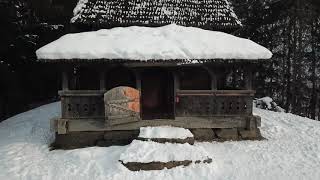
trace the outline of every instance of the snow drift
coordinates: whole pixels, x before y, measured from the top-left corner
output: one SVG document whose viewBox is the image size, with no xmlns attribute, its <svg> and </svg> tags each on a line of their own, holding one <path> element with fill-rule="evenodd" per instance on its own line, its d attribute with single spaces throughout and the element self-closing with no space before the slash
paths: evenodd
<svg viewBox="0 0 320 180">
<path fill-rule="evenodd" d="M 269 140 L 255 141 L 199 143 L 195 143 L 195 146 L 205 150 L 207 154 L 213 157 L 213 162 L 209 164 L 194 164 L 187 167 L 179 167 L 167 170 L 155 171 L 145 171 L 133 172 L 124 167 L 119 161 L 120 155 L 126 150 L 128 146 L 96 147 L 64 151 L 66 150 L 49 151 L 48 145 L 52 142 L 54 135 L 49 126 L 49 119 L 60 115 L 60 102 L 43 106 L 8 119 L 0 123 L 0 179 L 30 179 L 34 180 L 41 179 L 51 180 L 58 179 L 93 179 L 98 180 L 129 179 L 155 179 L 178 180 L 193 179 L 210 180 L 214 179 L 251 180 L 270 179 L 293 180 L 307 179 L 311 180 L 320 179 L 320 123 L 312 120 L 291 114 L 274 112 L 254 108 L 254 113 L 262 117 L 261 134 Z"/>
<path fill-rule="evenodd" d="M 151 60 L 200 59 L 245 59 L 250 60 L 255 59 L 270 59 L 273 55 L 268 49 L 250 40 L 237 37 L 223 32 L 211 31 L 193 27 L 185 27 L 173 24 L 161 27 L 140 27 L 136 26 L 126 27 L 119 27 L 111 29 L 104 29 L 96 31 L 71 34 L 65 35 L 53 42 L 37 50 L 36 52 L 38 59 L 52 59 L 105 59 L 144 60 Z"/>
</svg>

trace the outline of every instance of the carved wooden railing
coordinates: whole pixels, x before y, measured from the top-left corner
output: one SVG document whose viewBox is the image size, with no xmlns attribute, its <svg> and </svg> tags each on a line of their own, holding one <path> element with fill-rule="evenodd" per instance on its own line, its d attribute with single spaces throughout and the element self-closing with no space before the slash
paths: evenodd
<svg viewBox="0 0 320 180">
<path fill-rule="evenodd" d="M 252 115 L 252 102 L 255 91 L 249 90 L 178 90 L 176 93 L 176 100 L 175 113 L 177 117 L 201 117 L 216 116 L 239 115 Z M 62 119 L 105 119 L 105 114 L 104 95 L 105 91 L 95 90 L 67 90 L 58 92 L 61 97 L 61 101 Z"/>
<path fill-rule="evenodd" d="M 59 94 L 61 98 L 61 102 L 62 118 L 67 119 L 93 119 L 97 118 L 100 119 L 104 119 L 104 101 L 103 96 L 105 92 L 106 91 L 94 90 L 67 90 L 63 91 L 59 91 Z"/>
<path fill-rule="evenodd" d="M 176 93 L 176 116 L 180 117 L 189 116 L 199 116 L 197 117 L 206 116 L 214 116 L 237 115 L 252 115 L 252 102 L 255 91 L 249 90 L 178 90 Z"/>
</svg>

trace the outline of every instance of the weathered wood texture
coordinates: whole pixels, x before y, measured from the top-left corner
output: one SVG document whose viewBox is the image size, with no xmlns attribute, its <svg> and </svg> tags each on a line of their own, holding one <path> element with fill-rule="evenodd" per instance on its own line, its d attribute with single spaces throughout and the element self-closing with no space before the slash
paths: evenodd
<svg viewBox="0 0 320 180">
<path fill-rule="evenodd" d="M 108 91 L 104 96 L 105 108 L 106 122 L 106 126 L 126 123 L 135 122 L 140 120 L 140 91 L 130 87 L 117 87 Z"/>
<path fill-rule="evenodd" d="M 67 124 L 68 132 L 87 131 L 103 131 L 126 130 L 136 130 L 144 126 L 162 126 L 167 125 L 192 129 L 199 128 L 247 128 L 247 124 L 252 118 L 252 121 L 257 121 L 260 119 L 255 116 L 216 116 L 212 117 L 178 117 L 174 120 L 163 119 L 151 120 L 144 120 L 123 124 L 105 126 L 104 119 L 88 119 L 78 120 L 80 119 L 74 120 L 67 120 Z M 256 122 L 258 126 L 260 122 Z"/>
<path fill-rule="evenodd" d="M 76 90 L 74 91 L 59 91 L 59 94 L 61 98 L 61 102 L 62 118 L 73 119 L 97 118 L 104 118 L 104 108 L 103 95 L 104 91 L 82 90 Z"/>
<path fill-rule="evenodd" d="M 195 91 L 188 91 L 184 90 L 184 91 L 181 90 L 177 92 L 176 105 L 176 116 L 205 116 L 226 115 L 224 114 L 231 115 L 252 115 L 252 109 L 253 91 L 225 91 L 217 90 Z"/>
<path fill-rule="evenodd" d="M 110 96 L 104 102 L 103 95 L 105 91 L 102 90 L 98 91 L 87 90 L 61 91 L 59 93 L 61 97 L 62 107 L 62 118 L 71 119 L 82 119 L 105 118 L 105 112 L 110 124 L 121 122 L 114 119 L 122 119 L 125 123 L 139 120 L 140 106 L 140 95 L 139 91 L 128 87 L 127 88 L 119 87 L 114 92 L 110 91 Z M 242 90 L 177 90 L 176 93 L 175 116 L 190 117 L 203 117 L 225 115 L 252 115 L 252 103 L 254 91 Z"/>
</svg>

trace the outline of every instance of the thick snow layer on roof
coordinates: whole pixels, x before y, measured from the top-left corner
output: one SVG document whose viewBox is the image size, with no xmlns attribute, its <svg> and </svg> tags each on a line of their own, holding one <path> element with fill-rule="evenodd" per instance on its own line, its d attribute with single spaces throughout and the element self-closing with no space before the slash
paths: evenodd
<svg viewBox="0 0 320 180">
<path fill-rule="evenodd" d="M 59 150 L 49 151 L 49 145 L 54 139 L 55 132 L 50 129 L 50 119 L 61 114 L 61 103 L 52 103 L 15 116 L 0 123 L 0 179 L 20 180 L 29 179 L 57 179 L 61 180 L 68 179 L 86 180 L 90 179 L 101 180 L 137 179 L 142 180 L 152 179 L 157 180 L 193 180 L 197 179 L 206 180 L 216 179 L 221 180 L 227 179 L 238 180 L 268 180 L 272 179 L 291 180 L 315 180 L 320 179 L 320 130 L 320 122 L 287 113 L 280 113 L 254 108 L 254 114 L 261 116 L 262 120 L 261 134 L 268 140 L 258 141 L 238 141 L 203 143 L 195 143 L 195 145 L 204 148 L 209 155 L 213 157 L 213 162 L 209 164 L 192 164 L 186 167 L 180 167 L 158 171 L 143 171 L 131 172 L 118 161 L 121 154 L 126 150 L 128 146 L 94 147 L 71 150 Z"/>
<path fill-rule="evenodd" d="M 250 40 L 241 38 L 221 32 L 205 30 L 199 28 L 178 26 L 174 24 L 156 28 L 132 26 L 130 27 L 119 27 L 111 29 L 105 29 L 96 31 L 70 34 L 65 35 L 53 42 L 37 50 L 36 52 L 38 59 L 114 59 L 137 60 L 161 60 L 184 59 L 270 59 L 273 55 L 268 49 Z"/>
<path fill-rule="evenodd" d="M 120 156 L 120 160 L 125 163 L 130 162 L 139 162 L 143 163 L 156 162 L 184 161 L 185 160 L 197 161 L 198 160 L 202 161 L 211 158 L 204 148 L 198 146 L 194 146 L 187 143 L 184 144 L 160 143 L 149 141 L 144 141 L 134 140 Z"/>
<path fill-rule="evenodd" d="M 189 137 L 193 137 L 193 134 L 187 129 L 177 127 L 165 126 L 161 126 L 159 127 L 141 127 L 139 137 L 144 138 L 169 138 L 180 139 L 185 139 Z"/>
</svg>

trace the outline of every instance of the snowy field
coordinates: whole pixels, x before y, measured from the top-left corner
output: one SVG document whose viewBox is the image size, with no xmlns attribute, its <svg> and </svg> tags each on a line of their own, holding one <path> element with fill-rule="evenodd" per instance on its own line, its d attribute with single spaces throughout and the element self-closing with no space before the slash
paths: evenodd
<svg viewBox="0 0 320 180">
<path fill-rule="evenodd" d="M 60 179 L 96 179 L 110 180 L 117 179 L 121 180 L 128 179 L 168 179 L 194 179 L 199 180 L 206 179 L 210 180 L 217 179 L 230 180 L 243 179 L 247 180 L 274 179 L 286 180 L 304 179 L 315 180 L 320 179 L 320 122 L 314 121 L 290 114 L 254 109 L 254 113 L 262 117 L 262 135 L 268 139 L 264 141 L 198 143 L 194 145 L 205 149 L 213 158 L 213 162 L 209 164 L 196 164 L 186 167 L 179 167 L 168 170 L 131 172 L 118 162 L 121 154 L 125 151 L 127 147 L 94 147 L 67 151 L 61 150 L 49 151 L 48 146 L 53 141 L 53 134 L 49 127 L 49 119 L 60 114 L 60 103 L 52 103 L 18 115 L 0 123 L 0 179 L 28 179 L 32 180 L 43 179 Z"/>
</svg>

